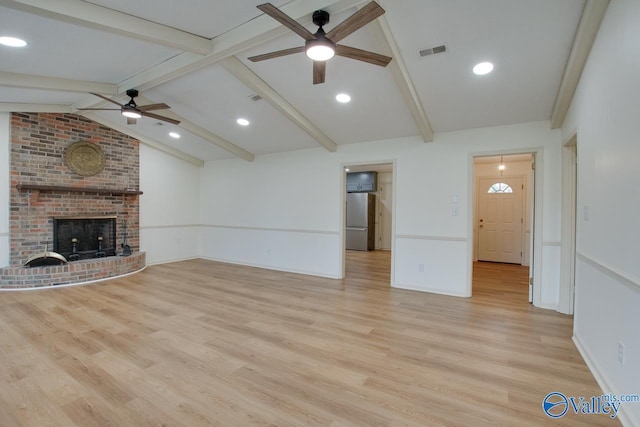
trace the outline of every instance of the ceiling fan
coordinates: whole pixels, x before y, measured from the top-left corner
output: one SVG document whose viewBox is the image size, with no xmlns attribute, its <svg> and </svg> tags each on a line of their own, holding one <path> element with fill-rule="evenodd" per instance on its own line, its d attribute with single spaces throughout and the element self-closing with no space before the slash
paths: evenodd
<svg viewBox="0 0 640 427">
<path fill-rule="evenodd" d="M 136 124 L 136 121 L 144 116 L 153 118 L 177 125 L 180 121 L 153 113 L 149 111 L 168 109 L 171 107 L 164 103 L 159 103 L 140 106 L 137 105 L 134 100 L 139 94 L 138 90 L 132 89 L 126 90 L 126 95 L 130 97 L 129 103 L 123 104 L 97 93 L 91 93 L 91 94 L 117 105 L 121 108 L 79 108 L 79 110 L 97 110 L 120 111 L 122 115 L 127 117 L 127 125 Z"/>
<path fill-rule="evenodd" d="M 329 13 L 322 10 L 315 11 L 312 16 L 313 23 L 319 27 L 315 34 L 313 34 L 293 19 L 269 3 L 258 5 L 257 8 L 305 39 L 305 46 L 281 50 L 265 54 L 249 57 L 252 62 L 256 62 L 297 53 L 305 52 L 308 57 L 313 60 L 313 84 L 325 83 L 326 61 L 336 55 L 365 62 L 384 67 L 393 59 L 384 55 L 343 45 L 336 44 L 346 37 L 385 13 L 384 9 L 375 2 L 372 1 L 326 33 L 323 28 L 329 21 Z"/>
</svg>

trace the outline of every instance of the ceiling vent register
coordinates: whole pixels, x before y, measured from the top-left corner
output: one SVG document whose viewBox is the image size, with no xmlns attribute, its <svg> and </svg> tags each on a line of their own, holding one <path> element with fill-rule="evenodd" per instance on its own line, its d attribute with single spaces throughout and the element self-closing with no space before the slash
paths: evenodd
<svg viewBox="0 0 640 427">
<path fill-rule="evenodd" d="M 424 57 L 432 55 L 439 54 L 447 52 L 447 46 L 444 44 L 436 46 L 420 50 L 419 53 L 420 57 Z"/>
</svg>

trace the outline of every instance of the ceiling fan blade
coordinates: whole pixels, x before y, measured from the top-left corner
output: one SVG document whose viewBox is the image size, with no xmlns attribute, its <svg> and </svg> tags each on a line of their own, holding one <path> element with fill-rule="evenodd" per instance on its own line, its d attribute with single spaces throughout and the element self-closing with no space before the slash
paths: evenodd
<svg viewBox="0 0 640 427">
<path fill-rule="evenodd" d="M 102 95 L 97 93 L 90 93 L 107 101 L 117 105 L 121 107 L 124 107 L 124 105 L 116 101 Z"/>
<path fill-rule="evenodd" d="M 325 82 L 326 66 L 326 61 L 314 61 L 313 66 L 313 84 L 321 84 Z"/>
<path fill-rule="evenodd" d="M 342 45 L 336 45 L 336 55 L 365 62 L 379 66 L 386 67 L 392 59 L 391 57 L 360 49 Z"/>
<path fill-rule="evenodd" d="M 312 40 L 316 37 L 308 30 L 306 28 L 271 4 L 270 3 L 266 3 L 257 6 L 257 8 L 282 24 L 302 37 L 306 40 Z"/>
<path fill-rule="evenodd" d="M 127 125 L 135 125 L 137 123 L 137 119 L 129 117 L 127 117 Z"/>
<path fill-rule="evenodd" d="M 142 111 L 143 116 L 148 117 L 154 118 L 158 120 L 164 121 L 176 125 L 180 123 L 180 121 L 174 119 L 148 112 Z"/>
<path fill-rule="evenodd" d="M 80 110 L 99 111 L 121 111 L 121 109 L 119 108 L 115 109 L 117 108 L 79 108 L 76 110 Z"/>
<path fill-rule="evenodd" d="M 327 38 L 336 43 L 385 13 L 385 10 L 374 1 L 370 1 L 366 6 L 359 10 L 339 24 L 326 34 Z"/>
<path fill-rule="evenodd" d="M 265 60 L 279 57 L 297 53 L 301 53 L 305 51 L 305 47 L 301 46 L 302 47 L 291 48 L 272 52 L 265 54 L 253 56 L 248 58 L 251 62 L 257 62 Z"/>
<path fill-rule="evenodd" d="M 164 109 L 170 109 L 170 106 L 164 103 L 155 103 L 157 104 L 152 104 L 141 106 L 137 106 L 138 109 L 142 111 L 148 111 Z"/>
</svg>

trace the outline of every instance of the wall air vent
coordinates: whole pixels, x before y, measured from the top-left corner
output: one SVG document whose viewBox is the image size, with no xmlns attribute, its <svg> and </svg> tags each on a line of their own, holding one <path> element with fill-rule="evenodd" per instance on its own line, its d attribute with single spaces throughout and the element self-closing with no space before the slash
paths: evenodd
<svg viewBox="0 0 640 427">
<path fill-rule="evenodd" d="M 428 48 L 423 49 L 419 51 L 419 53 L 420 57 L 424 57 L 428 56 L 447 52 L 447 46 L 444 44 L 440 44 L 442 45 L 439 45 Z"/>
</svg>

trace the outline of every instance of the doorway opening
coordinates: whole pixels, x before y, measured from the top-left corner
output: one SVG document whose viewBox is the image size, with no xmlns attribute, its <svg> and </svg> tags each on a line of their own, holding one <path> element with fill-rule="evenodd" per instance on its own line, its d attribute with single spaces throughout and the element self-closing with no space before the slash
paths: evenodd
<svg viewBox="0 0 640 427">
<path fill-rule="evenodd" d="M 386 280 L 391 284 L 393 265 L 392 261 L 394 220 L 394 162 L 385 162 L 383 163 L 355 164 L 342 165 L 343 223 L 343 244 L 342 257 L 343 277 L 375 274 L 379 279 Z"/>
<path fill-rule="evenodd" d="M 524 303 L 533 301 L 532 289 L 534 233 L 535 153 L 523 153 L 474 157 L 473 246 L 472 295 L 477 298 L 510 298 Z"/>
</svg>

